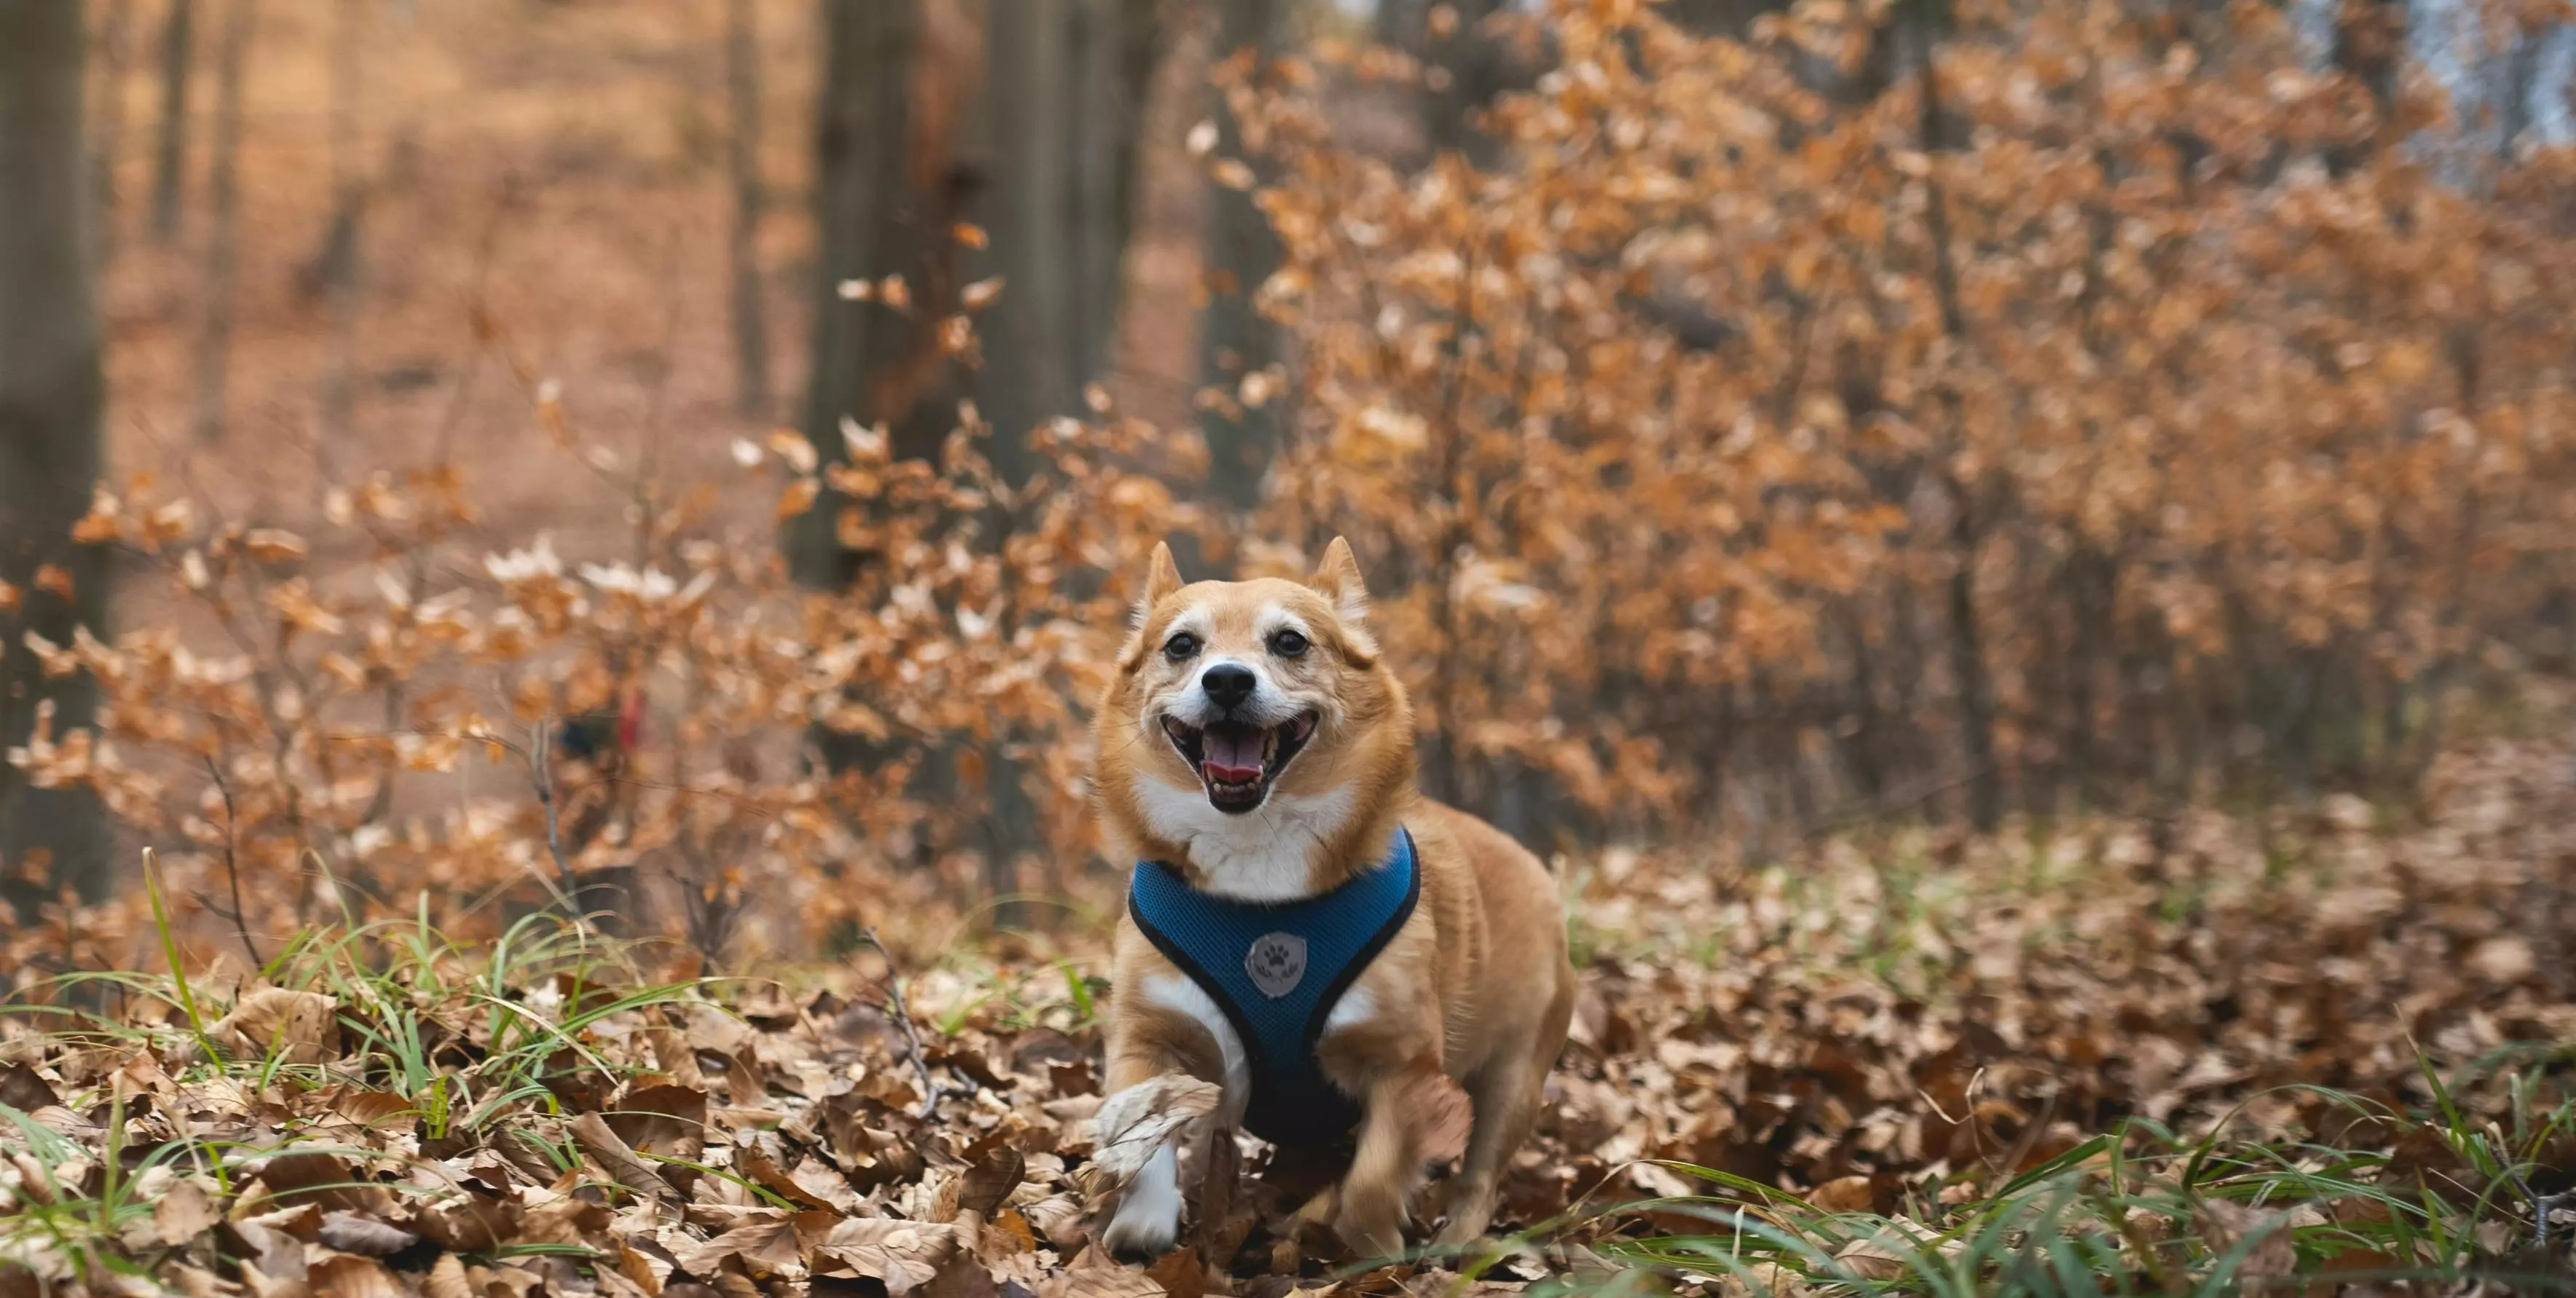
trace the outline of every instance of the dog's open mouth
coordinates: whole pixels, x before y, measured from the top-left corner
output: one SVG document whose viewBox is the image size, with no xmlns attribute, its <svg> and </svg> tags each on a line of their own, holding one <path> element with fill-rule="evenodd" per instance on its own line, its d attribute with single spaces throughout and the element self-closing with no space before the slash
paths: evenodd
<svg viewBox="0 0 2576 1298">
<path fill-rule="evenodd" d="M 1309 710 L 1275 726 L 1263 727 L 1241 722 L 1221 721 L 1197 728 L 1168 715 L 1161 719 L 1164 732 L 1187 763 L 1198 773 L 1211 804 L 1223 812 L 1238 813 L 1251 811 L 1262 805 L 1272 784 L 1313 736 L 1318 716 Z"/>
</svg>

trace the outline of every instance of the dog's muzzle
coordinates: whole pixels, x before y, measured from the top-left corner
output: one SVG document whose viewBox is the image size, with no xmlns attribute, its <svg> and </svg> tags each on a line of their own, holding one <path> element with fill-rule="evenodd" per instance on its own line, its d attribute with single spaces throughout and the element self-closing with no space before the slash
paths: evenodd
<svg viewBox="0 0 2576 1298">
<path fill-rule="evenodd" d="M 1306 710 L 1270 726 L 1233 718 L 1212 720 L 1197 726 L 1165 713 L 1160 725 L 1167 738 L 1199 777 L 1211 804 L 1221 811 L 1238 814 L 1259 808 L 1282 772 L 1312 738 L 1318 721 L 1316 712 Z"/>
</svg>

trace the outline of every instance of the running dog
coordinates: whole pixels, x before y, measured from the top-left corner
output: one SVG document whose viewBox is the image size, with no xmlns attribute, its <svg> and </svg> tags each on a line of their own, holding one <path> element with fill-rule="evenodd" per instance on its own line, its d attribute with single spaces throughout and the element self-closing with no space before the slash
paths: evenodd
<svg viewBox="0 0 2576 1298">
<path fill-rule="evenodd" d="M 1533 855 L 1490 825 L 1418 794 L 1411 706 L 1367 626 L 1368 597 L 1350 546 L 1337 537 L 1309 579 L 1182 583 L 1168 546 L 1155 549 L 1137 619 L 1095 720 L 1098 807 L 1113 847 L 1136 860 L 1127 912 L 1117 927 L 1107 1041 L 1110 1093 L 1183 1072 L 1222 1086 L 1221 1121 L 1277 1143 L 1357 1138 L 1353 1161 L 1327 1211 L 1338 1235 L 1361 1254 L 1390 1257 L 1401 1250 L 1408 1203 L 1424 1172 L 1419 1094 L 1445 1076 L 1464 1089 L 1473 1117 L 1438 1242 L 1468 1244 L 1486 1234 L 1505 1164 L 1526 1137 L 1567 1029 L 1576 987 L 1556 881 Z M 1167 1145 L 1125 1189 L 1103 1241 L 1122 1256 L 1158 1255 L 1177 1241 L 1183 1204 L 1175 1152 Z"/>
</svg>

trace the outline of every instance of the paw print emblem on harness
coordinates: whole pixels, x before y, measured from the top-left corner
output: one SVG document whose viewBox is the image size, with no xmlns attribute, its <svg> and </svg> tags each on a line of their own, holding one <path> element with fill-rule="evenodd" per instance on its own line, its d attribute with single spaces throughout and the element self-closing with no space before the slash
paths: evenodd
<svg viewBox="0 0 2576 1298">
<path fill-rule="evenodd" d="M 1244 968 L 1257 989 L 1272 1000 L 1284 997 L 1296 989 L 1307 967 L 1307 943 L 1301 936 L 1274 932 L 1256 939 L 1248 949 L 1244 961 Z"/>
</svg>

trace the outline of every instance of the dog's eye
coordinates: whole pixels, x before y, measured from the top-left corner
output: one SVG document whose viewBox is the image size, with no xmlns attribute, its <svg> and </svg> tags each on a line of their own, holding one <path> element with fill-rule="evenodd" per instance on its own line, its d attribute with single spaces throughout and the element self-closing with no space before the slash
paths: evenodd
<svg viewBox="0 0 2576 1298">
<path fill-rule="evenodd" d="M 1163 650 L 1167 657 L 1175 662 L 1185 660 L 1197 654 L 1200 645 L 1199 639 L 1192 634 L 1185 632 L 1172 636 L 1164 645 Z"/>
<path fill-rule="evenodd" d="M 1293 658 L 1301 656 L 1307 651 L 1310 642 L 1304 634 L 1294 630 L 1282 630 L 1271 639 L 1271 649 L 1280 656 Z"/>
</svg>

